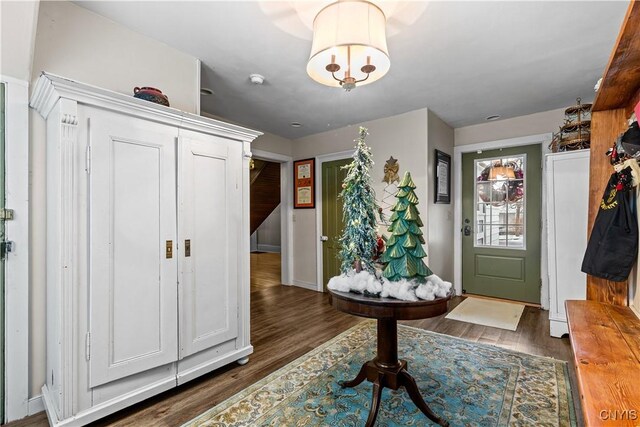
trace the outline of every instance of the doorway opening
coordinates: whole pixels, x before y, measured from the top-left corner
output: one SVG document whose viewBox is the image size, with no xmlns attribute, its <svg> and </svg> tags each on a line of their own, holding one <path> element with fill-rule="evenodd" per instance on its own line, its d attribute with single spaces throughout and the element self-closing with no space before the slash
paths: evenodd
<svg viewBox="0 0 640 427">
<path fill-rule="evenodd" d="M 250 189 L 249 200 L 250 232 L 250 275 L 251 289 L 253 293 L 255 283 L 259 282 L 257 286 L 271 288 L 282 285 L 291 285 L 293 277 L 292 249 L 293 243 L 292 233 L 293 223 L 292 164 L 292 157 L 253 148 L 249 174 Z"/>
<path fill-rule="evenodd" d="M 250 166 L 250 228 L 251 236 L 250 240 L 251 260 L 251 287 L 273 287 L 282 285 L 281 268 L 281 172 L 281 163 L 259 159 L 252 159 Z"/>
<path fill-rule="evenodd" d="M 322 207 L 321 211 L 322 219 L 322 233 L 321 240 L 322 244 L 323 260 L 322 271 L 323 269 L 323 292 L 327 292 L 327 285 L 330 278 L 336 276 L 340 275 L 340 265 L 339 254 L 341 247 L 339 240 L 343 229 L 343 200 L 339 196 L 342 189 L 342 184 L 347 174 L 345 167 L 353 160 L 350 158 L 337 160 L 323 162 L 321 166 L 322 176 Z"/>
<path fill-rule="evenodd" d="M 331 277 L 339 274 L 340 264 L 337 257 L 339 249 L 338 239 L 342 231 L 342 200 L 337 197 L 342 188 L 345 170 L 340 168 L 352 161 L 353 150 L 317 156 L 316 161 L 315 180 L 318 197 L 316 203 L 316 291 L 325 293 L 327 283 Z"/>
</svg>

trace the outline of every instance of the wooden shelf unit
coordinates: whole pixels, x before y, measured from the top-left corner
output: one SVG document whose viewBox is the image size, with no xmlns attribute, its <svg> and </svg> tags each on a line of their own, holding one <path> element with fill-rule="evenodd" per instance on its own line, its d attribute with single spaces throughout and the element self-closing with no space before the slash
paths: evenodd
<svg viewBox="0 0 640 427">
<path fill-rule="evenodd" d="M 640 2 L 631 1 L 625 17 L 614 49 L 611 55 L 592 109 L 591 146 L 589 196 L 588 236 L 590 235 L 599 207 L 601 198 L 613 169 L 605 153 L 615 140 L 627 127 L 627 121 L 640 98 Z M 628 281 L 613 282 L 588 275 L 587 280 L 587 299 L 617 305 L 628 305 Z"/>
</svg>

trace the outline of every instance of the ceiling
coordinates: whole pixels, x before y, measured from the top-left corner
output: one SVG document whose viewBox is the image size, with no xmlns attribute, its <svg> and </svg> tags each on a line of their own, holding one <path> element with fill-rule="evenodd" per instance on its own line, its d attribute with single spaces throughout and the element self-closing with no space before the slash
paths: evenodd
<svg viewBox="0 0 640 427">
<path fill-rule="evenodd" d="M 578 95 L 587 100 L 593 99 L 593 86 L 603 72 L 620 28 L 628 3 L 615 1 L 593 2 L 423 2 L 410 19 L 388 19 L 392 30 L 387 37 L 392 69 L 381 80 L 349 92 L 320 85 L 306 75 L 306 64 L 311 46 L 311 31 L 298 20 L 290 2 L 223 1 L 219 2 L 175 2 L 153 1 L 134 2 L 78 1 L 79 5 L 202 60 L 202 86 L 213 89 L 214 95 L 201 97 L 202 111 L 254 128 L 292 139 L 352 124 L 427 107 L 453 127 L 482 123 L 490 114 L 508 118 L 572 105 Z M 253 85 L 248 78 L 251 73 L 261 73 L 266 79 L 262 86 Z M 292 128 L 290 122 L 300 122 L 302 127 Z"/>
</svg>

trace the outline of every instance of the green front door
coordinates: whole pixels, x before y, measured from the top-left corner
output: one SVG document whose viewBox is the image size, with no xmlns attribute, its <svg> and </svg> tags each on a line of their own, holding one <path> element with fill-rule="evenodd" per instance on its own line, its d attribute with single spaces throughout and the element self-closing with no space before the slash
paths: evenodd
<svg viewBox="0 0 640 427">
<path fill-rule="evenodd" d="M 338 255 L 340 249 L 340 245 L 338 240 L 342 232 L 343 226 L 343 205 L 342 200 L 338 196 L 342 189 L 342 183 L 346 175 L 346 169 L 341 168 L 350 163 L 352 158 L 338 160 L 322 163 L 322 212 L 323 268 L 323 285 L 325 290 L 329 279 L 340 274 L 340 262 Z"/>
<path fill-rule="evenodd" d="M 463 292 L 540 304 L 541 220 L 541 190 L 542 184 L 541 145 L 525 146 L 462 154 L 462 249 L 463 273 L 462 280 Z"/>
<path fill-rule="evenodd" d="M 4 355 L 5 351 L 4 346 L 4 298 L 5 292 L 4 288 L 5 266 L 4 256 L 0 256 L 0 385 L 0 423 L 4 422 L 4 392 L 5 378 Z M 0 209 L 5 209 L 5 99 L 6 89 L 4 83 L 0 83 Z M 5 242 L 5 229 L 4 220 L 0 220 L 0 242 Z"/>
</svg>

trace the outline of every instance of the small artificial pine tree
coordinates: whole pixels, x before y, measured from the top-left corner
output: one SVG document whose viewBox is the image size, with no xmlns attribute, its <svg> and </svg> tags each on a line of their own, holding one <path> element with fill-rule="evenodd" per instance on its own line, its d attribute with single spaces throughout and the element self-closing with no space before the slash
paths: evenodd
<svg viewBox="0 0 640 427">
<path fill-rule="evenodd" d="M 364 269 L 372 273 L 374 272 L 373 259 L 376 253 L 377 242 L 376 219 L 375 215 L 378 210 L 374 191 L 371 184 L 370 170 L 373 164 L 371 150 L 365 143 L 365 139 L 368 134 L 366 128 L 360 126 L 357 143 L 352 162 L 346 166 L 347 174 L 343 182 L 340 196 L 343 200 L 343 215 L 344 229 L 340 238 L 341 248 L 339 255 L 341 259 L 341 271 L 344 275 L 354 268 L 358 272 Z"/>
<path fill-rule="evenodd" d="M 414 192 L 416 187 L 412 180 L 410 173 L 406 172 L 402 180 L 398 185 L 397 202 L 392 209 L 393 213 L 390 218 L 391 224 L 388 229 L 391 234 L 386 243 L 386 250 L 379 262 L 387 263 L 382 275 L 391 281 L 398 281 L 402 279 L 414 279 L 422 283 L 425 277 L 433 274 L 421 258 L 427 257 L 422 247 L 425 242 L 422 232 L 419 228 L 423 226 L 417 207 L 418 199 Z"/>
</svg>

